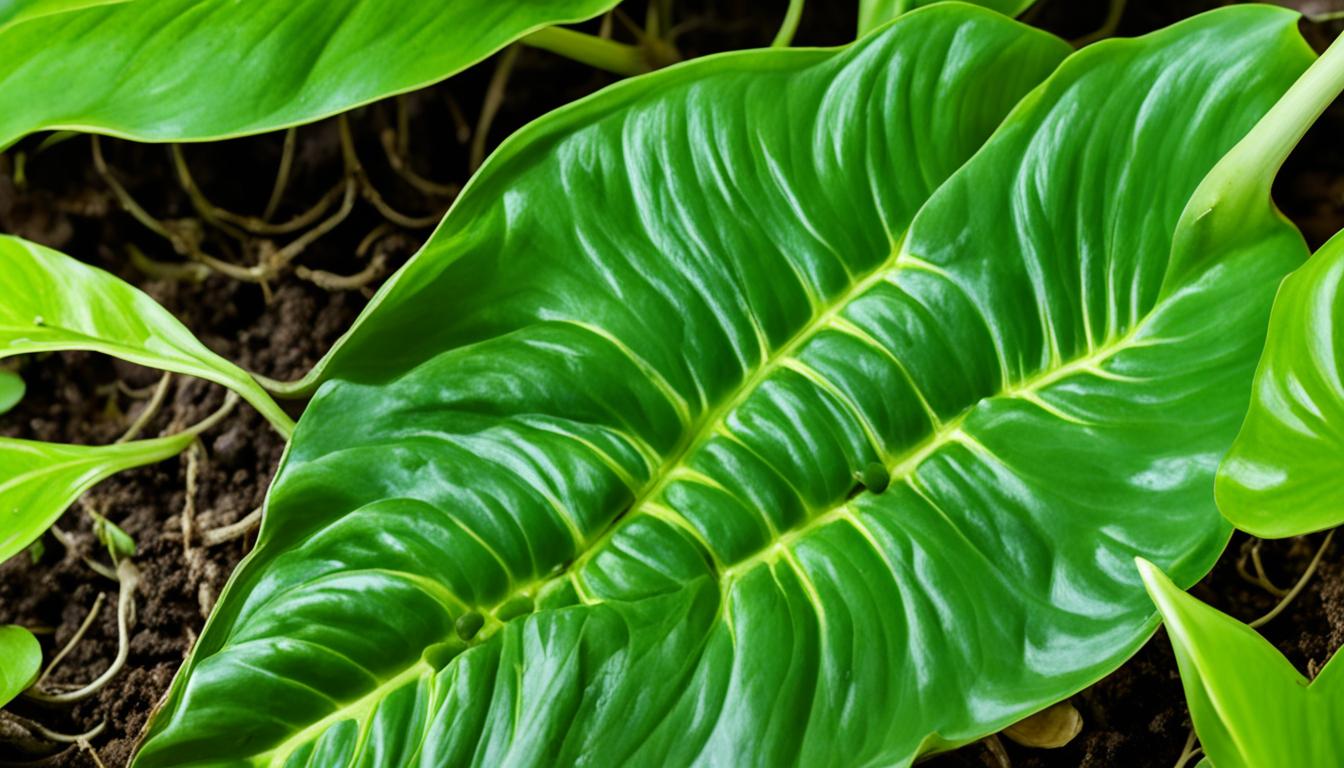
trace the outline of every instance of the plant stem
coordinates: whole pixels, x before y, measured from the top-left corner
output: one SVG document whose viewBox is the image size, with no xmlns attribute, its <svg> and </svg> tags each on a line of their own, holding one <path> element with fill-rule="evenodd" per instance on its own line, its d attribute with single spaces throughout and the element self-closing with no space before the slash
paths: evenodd
<svg viewBox="0 0 1344 768">
<path fill-rule="evenodd" d="M 790 0 L 785 16 L 775 37 L 771 44 L 772 47 L 787 47 L 791 45 L 799 24 L 804 6 L 806 0 Z"/>
<path fill-rule="evenodd" d="M 1340 37 L 1303 73 L 1246 136 L 1219 161 L 1201 183 L 1187 204 L 1177 228 L 1177 240 L 1162 293 L 1197 270 L 1208 254 L 1217 251 L 1211 238 L 1222 243 L 1226 238 L 1240 236 L 1246 223 L 1265 220 L 1259 212 L 1271 202 L 1272 185 L 1285 161 L 1309 129 L 1344 89 L 1344 37 Z"/>
<path fill-rule="evenodd" d="M 651 68 L 640 47 L 614 41 L 568 29 L 553 26 L 544 28 L 522 38 L 522 42 L 532 47 L 549 51 L 602 70 L 625 76 L 631 76 L 648 72 Z"/>
<path fill-rule="evenodd" d="M 1268 187 L 1279 169 L 1308 130 L 1344 89 L 1344 36 L 1340 36 L 1307 70 L 1290 88 L 1271 110 L 1233 150 L 1233 155 L 1253 155 L 1263 159 L 1260 164 L 1268 172 L 1261 181 Z"/>
</svg>

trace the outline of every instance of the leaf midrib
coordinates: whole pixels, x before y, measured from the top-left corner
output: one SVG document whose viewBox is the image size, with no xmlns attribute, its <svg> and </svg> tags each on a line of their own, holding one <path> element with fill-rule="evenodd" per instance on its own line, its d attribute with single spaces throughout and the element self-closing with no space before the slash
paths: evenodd
<svg viewBox="0 0 1344 768">
<path fill-rule="evenodd" d="M 855 283 L 772 354 L 727 398 L 701 415 L 647 487 L 564 569 L 509 591 L 485 613 L 486 624 L 470 645 L 485 643 L 507 623 L 496 620 L 493 612 L 516 596 L 536 596 L 552 585 L 570 579 L 585 606 L 600 603 L 601 599 L 591 597 L 577 577 L 581 566 L 592 558 L 631 515 L 644 514 L 689 458 L 714 436 L 718 427 L 769 378 L 819 333 L 844 322 L 840 314 L 867 291 L 907 269 L 928 271 L 950 280 L 951 276 L 897 247 L 889 258 Z M 892 484 L 912 481 L 916 470 L 929 458 L 957 440 L 976 441 L 962 430 L 968 418 L 982 403 L 999 398 L 1021 398 L 1046 410 L 1054 409 L 1038 397 L 1043 389 L 1075 375 L 1088 374 L 1119 380 L 1120 375 L 1103 370 L 1101 366 L 1122 351 L 1165 343 L 1164 339 L 1139 340 L 1146 324 L 1161 308 L 1159 301 L 1128 332 L 1089 349 L 1084 355 L 1043 369 L 972 402 L 951 419 L 934 422 L 932 431 L 920 442 L 894 455 L 888 462 Z M 780 533 L 755 553 L 718 569 L 721 592 L 726 590 L 752 568 L 793 556 L 788 546 L 816 530 L 849 517 L 856 526 L 861 525 L 848 498 Z M 278 764 L 297 747 L 318 736 L 327 727 L 345 719 L 370 714 L 373 706 L 395 687 L 432 671 L 419 659 L 386 682 L 298 732 L 259 757 Z"/>
</svg>

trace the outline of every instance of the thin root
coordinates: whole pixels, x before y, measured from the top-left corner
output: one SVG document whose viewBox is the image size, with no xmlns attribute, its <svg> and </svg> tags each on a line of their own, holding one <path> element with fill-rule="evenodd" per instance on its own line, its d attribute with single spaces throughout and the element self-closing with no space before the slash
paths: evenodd
<svg viewBox="0 0 1344 768">
<path fill-rule="evenodd" d="M 1250 627 L 1257 628 L 1266 624 L 1286 609 L 1301 592 L 1314 574 L 1325 552 L 1331 543 L 1334 533 L 1333 529 L 1327 535 L 1302 575 L 1290 590 L 1268 613 L 1249 623 Z"/>
<path fill-rule="evenodd" d="M 59 693 L 49 693 L 33 686 L 23 694 L 30 699 L 49 704 L 64 704 L 78 702 L 95 694 L 116 676 L 124 666 L 129 653 L 129 625 L 134 615 L 134 595 L 139 579 L 139 570 L 128 557 L 118 562 L 116 574 L 119 582 L 117 614 L 118 624 L 118 652 L 112 663 L 106 671 L 92 682 L 75 690 Z"/>
<path fill-rule="evenodd" d="M 1201 756 L 1202 750 L 1197 744 L 1197 739 L 1195 731 L 1191 728 L 1184 746 L 1174 768 L 1183 768 L 1193 760 Z"/>
<path fill-rule="evenodd" d="M 277 210 L 288 182 L 295 152 L 297 128 L 291 127 L 286 130 L 283 144 L 281 157 L 272 191 L 262 217 L 266 221 L 271 220 Z"/>
<path fill-rule="evenodd" d="M 114 443 L 122 444 L 134 439 L 138 436 L 147 424 L 156 416 L 164 401 L 169 385 L 172 380 L 172 373 L 165 372 L 158 383 L 150 399 L 139 415 L 123 434 Z"/>
<path fill-rule="evenodd" d="M 65 645 L 49 663 L 34 685 L 41 687 L 70 652 L 82 639 L 100 612 L 107 595 L 101 591 L 97 596 L 93 605 L 87 614 L 83 622 Z"/>
<path fill-rule="evenodd" d="M 262 508 L 257 508 L 241 519 L 234 523 L 202 532 L 202 546 L 209 548 L 240 538 L 250 533 L 259 527 L 262 517 Z"/>
<path fill-rule="evenodd" d="M 308 281 L 328 291 L 346 291 L 363 289 L 378 279 L 385 273 L 386 257 L 380 253 L 360 272 L 350 275 L 342 275 L 323 270 L 316 270 L 301 266 L 296 267 L 295 274 L 300 278 Z"/>
<path fill-rule="evenodd" d="M 486 144 L 491 126 L 502 104 L 509 80 L 517 60 L 519 49 L 518 45 L 512 45 L 505 50 L 501 56 L 487 89 L 471 145 L 469 168 L 473 174 L 483 163 L 486 153 Z"/>
</svg>

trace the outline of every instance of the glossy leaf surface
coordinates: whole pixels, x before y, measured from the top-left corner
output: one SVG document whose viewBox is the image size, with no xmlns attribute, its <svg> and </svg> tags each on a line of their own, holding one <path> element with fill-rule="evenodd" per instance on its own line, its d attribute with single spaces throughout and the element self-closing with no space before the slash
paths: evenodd
<svg viewBox="0 0 1344 768">
<path fill-rule="evenodd" d="M 545 26 L 591 18 L 613 7 L 617 0 L 411 0 L 395 3 L 371 0 L 138 0 L 71 10 L 0 29 L 0 150 L 32 131 L 69 128 L 147 141 L 207 140 L 269 131 L 326 117 L 375 100 L 435 83 L 477 62 L 525 34 Z"/>
<path fill-rule="evenodd" d="M 1140 560 L 1139 567 L 1151 597 L 1160 610 L 1177 659 L 1193 723 L 1207 757 L 1214 768 L 1270 768 L 1294 766 L 1331 766 L 1344 764 L 1344 733 L 1338 726 L 1344 718 L 1344 666 L 1338 654 L 1328 662 L 1314 681 L 1307 680 L 1278 650 L 1253 629 L 1186 594 L 1153 564 Z"/>
<path fill-rule="evenodd" d="M 22 400 L 26 390 L 25 381 L 15 372 L 0 368 L 0 414 L 4 414 L 10 410 Z"/>
<path fill-rule="evenodd" d="M 1107 674 L 1148 636 L 1156 621 L 1131 562 L 1142 553 L 1192 582 L 1216 560 L 1229 532 L 1213 506 L 1212 476 L 1244 410 L 1275 284 L 1306 256 L 1299 236 L 1263 201 L 1191 255 L 1172 245 L 1187 202 L 1214 165 L 1311 61 L 1290 13 L 1247 7 L 1210 14 L 1147 38 L 1094 45 L 1059 68 L 963 167 L 1016 100 L 1068 52 L 1065 44 L 990 12 L 950 4 L 916 11 L 844 51 L 760 51 L 702 60 L 619 85 L 541 120 L 513 138 L 484 166 L 424 250 L 390 281 L 330 357 L 271 491 L 259 543 L 228 588 L 136 761 L 143 768 L 199 759 L 281 765 L 714 764 L 895 764 L 1002 728 Z"/>
<path fill-rule="evenodd" d="M 902 15 L 917 8 L 929 5 L 940 0 L 859 0 L 859 14 L 858 31 L 861 36 Z M 1034 4 L 1035 0 L 964 0 L 973 4 L 994 10 L 1009 16 L 1016 16 Z"/>
<path fill-rule="evenodd" d="M 8 703 L 35 681 L 40 669 L 42 656 L 40 645 L 34 636 L 25 628 L 13 625 L 0 626 L 0 707 Z"/>
<path fill-rule="evenodd" d="M 290 419 L 246 372 L 206 348 L 184 325 L 149 296 L 107 272 L 89 266 L 56 251 L 15 237 L 0 235 L 0 297 L 0 359 L 16 355 L 67 350 L 85 350 L 111 355 L 137 364 L 204 378 L 236 391 L 286 434 L 292 427 Z"/>
<path fill-rule="evenodd" d="M 1254 395 L 1244 426 L 1219 473 L 1217 491 L 1220 508 L 1233 524 L 1258 536 L 1275 537 L 1298 535 L 1344 524 L 1344 396 L 1344 234 L 1330 241 L 1303 267 L 1284 281 L 1274 306 L 1266 348 L 1255 378 Z"/>
</svg>

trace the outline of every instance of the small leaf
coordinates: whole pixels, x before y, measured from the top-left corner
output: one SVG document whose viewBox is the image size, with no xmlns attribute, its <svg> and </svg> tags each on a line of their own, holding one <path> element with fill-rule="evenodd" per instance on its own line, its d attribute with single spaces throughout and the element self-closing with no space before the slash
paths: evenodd
<svg viewBox="0 0 1344 768">
<path fill-rule="evenodd" d="M 1160 611 L 1178 663 L 1193 723 L 1207 758 L 1218 768 L 1266 768 L 1272 766 L 1344 766 L 1344 730 L 1339 729 L 1340 713 L 1344 706 L 1344 663 L 1337 652 L 1314 681 L 1309 681 L 1255 630 L 1205 604 L 1178 588 L 1159 568 L 1141 558 L 1136 562 L 1149 594 Z"/>
<path fill-rule="evenodd" d="M 7 704 L 35 681 L 40 670 L 42 657 L 40 645 L 34 636 L 25 628 L 14 625 L 0 626 L 0 706 Z"/>
<path fill-rule="evenodd" d="M 107 272 L 89 266 L 53 250 L 12 236 L 0 236 L 0 294 L 6 298 L 0 305 L 0 359 L 14 355 L 65 350 L 87 350 L 111 355 L 140 365 L 196 376 L 237 391 L 286 436 L 292 429 L 292 421 L 245 371 L 206 348 L 181 322 L 149 296 Z"/>
<path fill-rule="evenodd" d="M 90 514 L 94 520 L 93 532 L 98 540 L 108 551 L 113 561 L 118 561 L 124 558 L 133 557 L 136 553 L 137 547 L 133 538 L 118 526 L 99 513 L 90 510 Z"/>
<path fill-rule="evenodd" d="M 31 563 L 36 566 L 45 555 L 46 549 L 44 541 L 38 537 L 27 549 Z"/>
<path fill-rule="evenodd" d="M 22 400 L 26 389 L 24 381 L 16 372 L 6 369 L 0 368 L 0 414 L 4 414 L 10 410 Z"/>
<path fill-rule="evenodd" d="M 1068 744 L 1081 732 L 1083 721 L 1076 708 L 1070 702 L 1060 702 L 1017 723 L 1004 730 L 1003 734 L 1012 741 L 1026 747 L 1049 749 L 1059 748 Z"/>
<path fill-rule="evenodd" d="M 71 129 L 149 141 L 209 140 L 271 131 L 320 119 L 389 96 L 421 88 L 442 80 L 487 57 L 526 34 L 546 26 L 587 20 L 611 9 L 618 0 L 403 0 L 399 2 L 356 0 L 152 0 L 106 4 L 91 0 L 23 0 L 16 9 L 23 22 L 0 28 L 0 150 L 29 133 L 45 129 Z M 0 25 L 8 15 L 0 5 Z"/>
<path fill-rule="evenodd" d="M 79 496 L 102 480 L 120 471 L 157 462 L 176 455 L 186 448 L 194 438 L 194 432 L 188 431 L 172 436 L 105 446 L 91 446 L 56 444 L 0 437 L 0 563 L 21 551 L 45 532 Z"/>
</svg>

